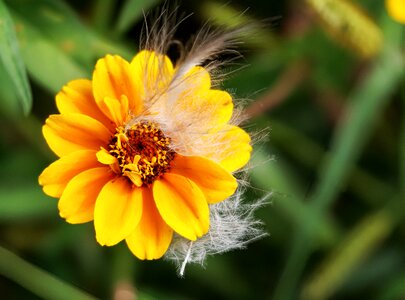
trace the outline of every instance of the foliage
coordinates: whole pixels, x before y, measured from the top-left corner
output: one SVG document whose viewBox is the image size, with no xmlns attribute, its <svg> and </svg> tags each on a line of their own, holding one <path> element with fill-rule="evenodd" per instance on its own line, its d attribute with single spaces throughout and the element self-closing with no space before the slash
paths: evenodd
<svg viewBox="0 0 405 300">
<path fill-rule="evenodd" d="M 251 244 L 245 249 L 209 258 L 204 267 L 188 265 L 185 278 L 179 278 L 173 265 L 166 261 L 143 262 L 130 255 L 125 247 L 103 248 L 96 244 L 92 225 L 68 226 L 58 217 L 56 200 L 45 196 L 38 185 L 37 178 L 42 169 L 55 158 L 43 141 L 41 126 L 48 115 L 56 112 L 53 95 L 70 79 L 91 76 L 95 61 L 106 54 L 118 54 L 129 59 L 137 52 L 143 15 L 163 3 L 155 0 L 127 1 L 95 0 L 87 2 L 61 0 L 0 0 L 0 164 L 0 288 L 5 299 L 60 299 L 123 298 L 126 292 L 141 299 L 343 299 L 397 299 L 405 297 L 405 251 L 403 241 L 405 237 L 405 148 L 404 27 L 388 17 L 381 1 L 331 1 L 327 0 L 287 1 L 229 1 L 225 2 L 187 1 L 178 2 L 179 14 L 195 12 L 180 24 L 177 38 L 184 43 L 203 23 L 230 28 L 246 23 L 258 25 L 254 36 L 243 37 L 241 48 L 244 58 L 225 68 L 230 75 L 223 82 L 249 118 L 243 126 L 258 136 L 251 166 L 247 202 L 271 194 L 271 204 L 259 209 L 256 214 L 264 223 L 269 236 Z M 179 50 L 173 44 L 173 53 Z"/>
</svg>

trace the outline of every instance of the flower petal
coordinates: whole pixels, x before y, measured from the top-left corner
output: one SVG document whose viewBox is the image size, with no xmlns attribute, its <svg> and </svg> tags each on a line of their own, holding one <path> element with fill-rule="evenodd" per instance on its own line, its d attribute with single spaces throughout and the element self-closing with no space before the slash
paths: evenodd
<svg viewBox="0 0 405 300">
<path fill-rule="evenodd" d="M 169 85 L 173 75 L 174 69 L 171 61 L 166 55 L 158 54 L 152 51 L 143 50 L 136 55 L 131 62 L 131 69 L 134 76 L 141 83 L 140 86 L 141 96 L 144 101 L 150 104 L 150 101 L 157 100 L 156 96 L 163 92 Z"/>
<path fill-rule="evenodd" d="M 202 91 L 209 90 L 211 86 L 211 79 L 210 75 L 207 70 L 203 67 L 199 66 L 194 66 L 185 74 L 182 80 L 183 80 L 183 84 L 188 88 L 186 89 L 197 91 Z"/>
<path fill-rule="evenodd" d="M 114 164 L 117 163 L 117 158 L 109 153 L 106 149 L 103 148 L 97 152 L 96 155 L 98 161 L 103 164 L 108 165 Z"/>
<path fill-rule="evenodd" d="M 172 164 L 171 172 L 185 177 L 192 180 L 198 186 L 205 196 L 208 203 L 216 203 L 226 199 L 234 193 L 237 187 L 237 181 L 232 175 L 218 164 L 206 158 L 197 156 L 185 156 L 177 155 Z"/>
<path fill-rule="evenodd" d="M 61 217 L 65 218 L 67 222 L 76 224 L 77 223 L 84 223 L 93 220 L 95 203 L 98 195 L 103 186 L 110 180 L 112 179 L 114 175 L 108 167 L 98 167 L 100 168 L 95 168 L 84 171 L 75 176 L 67 185 L 58 203 L 59 212 Z"/>
<path fill-rule="evenodd" d="M 113 246 L 129 236 L 135 229 L 139 222 L 142 214 L 142 190 L 138 188 L 133 188 L 133 185 L 124 177 L 119 177 L 110 181 L 104 186 L 99 195 L 96 202 L 94 217 L 94 224 L 96 232 L 96 240 L 102 245 Z"/>
<path fill-rule="evenodd" d="M 103 101 L 99 103 L 99 106 L 108 118 L 112 121 L 118 126 L 126 123 L 127 119 L 130 115 L 129 114 L 129 105 L 127 96 L 123 95 L 122 95 L 120 99 L 121 100 L 114 99 L 116 98 L 105 97 Z"/>
<path fill-rule="evenodd" d="M 135 256 L 142 260 L 146 259 L 149 260 L 161 258 L 167 250 L 172 240 L 173 230 L 164 222 L 157 209 L 151 191 L 146 188 L 141 188 L 142 190 L 143 206 L 142 217 L 136 229 L 125 239 L 129 248 Z"/>
<path fill-rule="evenodd" d="M 179 97 L 173 112 L 176 116 L 184 116 L 176 118 L 179 119 L 183 118 L 185 119 L 190 118 L 206 128 L 210 129 L 216 126 L 227 123 L 232 116 L 233 110 L 233 105 L 232 98 L 229 93 L 219 90 L 210 90 L 200 91 L 190 90 L 190 92 Z"/>
<path fill-rule="evenodd" d="M 105 146 L 111 137 L 111 132 L 100 122 L 86 115 L 74 113 L 68 113 L 70 114 L 52 115 L 46 120 L 46 124 L 43 127 L 43 134 L 50 148 L 59 156 L 67 155 L 75 151 L 80 150 L 92 149 L 96 150 L 100 149 L 100 146 Z"/>
<path fill-rule="evenodd" d="M 405 24 L 405 4 L 403 0 L 386 0 L 385 3 L 388 14 L 396 21 L 400 23 Z"/>
<path fill-rule="evenodd" d="M 230 172 L 233 172 L 243 167 L 249 161 L 252 148 L 250 144 L 251 139 L 247 133 L 242 129 L 236 126 L 226 124 L 226 125 L 220 127 L 219 130 L 214 131 L 204 137 L 205 143 L 207 147 L 205 150 L 204 156 L 209 158 L 217 162 L 226 170 Z"/>
<path fill-rule="evenodd" d="M 94 168 L 101 165 L 96 158 L 96 151 L 92 150 L 79 150 L 61 158 L 50 165 L 43 171 L 39 177 L 39 183 L 43 188 L 44 192 L 49 196 L 59 198 L 70 180 L 79 173 L 88 169 Z"/>
<path fill-rule="evenodd" d="M 96 103 L 93 96 L 92 88 L 92 84 L 90 80 L 86 79 L 77 79 L 79 80 L 74 80 L 65 85 L 62 89 L 56 96 L 56 104 L 61 114 L 74 113 L 78 113 L 82 114 L 87 115 L 101 122 L 108 127 L 112 126 L 111 125 L 111 121 L 101 112 Z"/>
<path fill-rule="evenodd" d="M 154 182 L 153 187 L 153 196 L 159 212 L 165 222 L 175 231 L 182 236 L 190 240 L 195 240 L 205 234 L 209 228 L 209 211 L 207 202 L 204 195 L 194 182 L 182 176 L 174 174 L 166 173 L 163 178 Z"/>
<path fill-rule="evenodd" d="M 118 55 L 112 56 L 113 55 L 108 55 L 103 58 L 98 60 L 93 75 L 93 93 L 97 104 L 104 113 L 110 118 L 110 111 L 106 109 L 106 105 L 103 104 L 106 97 L 115 99 L 121 101 L 123 95 L 127 97 L 128 101 L 128 106 L 131 113 L 136 115 L 140 113 L 142 109 L 142 102 L 140 96 L 140 82 L 133 76 L 129 63 Z"/>
</svg>

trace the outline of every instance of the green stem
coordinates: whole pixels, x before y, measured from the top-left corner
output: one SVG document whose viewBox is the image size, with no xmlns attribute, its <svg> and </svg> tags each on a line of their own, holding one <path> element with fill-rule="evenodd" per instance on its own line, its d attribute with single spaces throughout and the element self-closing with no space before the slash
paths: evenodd
<svg viewBox="0 0 405 300">
<path fill-rule="evenodd" d="M 0 246 L 0 275 L 1 275 L 15 282 L 43 299 L 62 300 L 74 299 L 77 300 L 85 300 L 98 299 L 58 279 L 54 276 L 25 261 L 13 253 Z"/>
</svg>

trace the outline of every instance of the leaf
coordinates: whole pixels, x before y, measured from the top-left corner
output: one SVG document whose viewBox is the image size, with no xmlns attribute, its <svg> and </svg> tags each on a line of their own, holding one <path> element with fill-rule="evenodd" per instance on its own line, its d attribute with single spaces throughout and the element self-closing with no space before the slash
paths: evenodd
<svg viewBox="0 0 405 300">
<path fill-rule="evenodd" d="M 335 249 L 321 264 L 320 268 L 309 280 L 303 290 L 303 299 L 329 299 L 345 280 L 349 279 L 351 273 L 364 262 L 391 232 L 394 227 L 394 219 L 387 211 L 383 210 L 368 216 L 357 225 Z"/>
<path fill-rule="evenodd" d="M 112 42 L 98 35 L 90 28 L 84 24 L 73 10 L 64 2 L 60 0 L 8 0 L 7 2 L 11 11 L 17 14 L 27 23 L 41 32 L 42 36 L 68 56 L 72 58 L 81 65 L 89 68 L 93 67 L 94 60 L 108 53 L 121 55 L 128 59 L 133 56 L 133 52 L 116 41 Z"/>
<path fill-rule="evenodd" d="M 251 173 L 253 183 L 259 187 L 272 192 L 272 208 L 285 215 L 288 220 L 297 226 L 300 224 L 305 224 L 313 221 L 319 229 L 317 233 L 317 239 L 324 244 L 330 244 L 334 242 L 339 235 L 339 231 L 336 225 L 329 219 L 325 217 L 321 217 L 313 212 L 312 208 L 307 205 L 304 201 L 305 197 L 305 193 L 299 182 L 292 171 L 288 170 L 281 157 L 277 156 L 277 160 L 273 160 L 269 161 L 268 156 L 262 151 L 256 151 L 252 157 L 251 162 L 255 167 Z"/>
<path fill-rule="evenodd" d="M 11 187 L 0 186 L 0 221 L 7 222 L 21 220 L 27 221 L 25 220 L 36 218 L 42 218 L 46 216 L 56 215 L 56 202 L 50 198 L 44 195 L 40 187 L 35 183 L 30 184 L 19 182 L 18 186 Z"/>
<path fill-rule="evenodd" d="M 4 78 L 8 76 L 13 87 L 14 92 L 17 97 L 14 97 L 10 95 L 2 96 L 3 101 L 13 102 L 17 100 L 22 109 L 25 114 L 28 114 L 32 105 L 32 96 L 23 60 L 20 55 L 20 51 L 17 40 L 13 22 L 10 16 L 6 6 L 1 0 L 0 3 L 0 69 L 1 77 Z M 9 103 L 6 105 L 13 107 L 17 106 L 13 103 Z M 7 88 L 4 85 L 3 88 Z"/>
<path fill-rule="evenodd" d="M 83 25 L 76 15 L 64 2 L 57 0 L 15 0 L 7 1 L 10 12 L 15 21 L 22 54 L 30 75 L 41 85 L 52 92 L 56 92 L 71 79 L 90 77 L 94 62 L 98 58 L 108 53 L 121 55 L 128 59 L 134 54 L 119 44 L 112 43 L 98 36 L 90 29 Z"/>
<path fill-rule="evenodd" d="M 363 82 L 352 94 L 349 100 L 350 104 L 345 121 L 336 131 L 333 139 L 329 158 L 324 164 L 319 173 L 319 180 L 313 193 L 311 206 L 317 210 L 319 214 L 324 213 L 328 209 L 344 186 L 352 170 L 366 143 L 379 116 L 383 111 L 389 100 L 389 96 L 396 87 L 404 73 L 404 61 L 399 46 L 402 36 L 396 32 L 401 31 L 400 26 L 386 21 L 384 31 L 396 33 L 392 35 L 385 35 L 388 41 L 387 45 L 379 58 L 375 63 L 373 68 Z M 292 247 L 292 251 L 277 289 L 275 299 L 286 299 L 291 298 L 299 277 L 312 250 L 313 235 L 317 229 L 313 222 L 297 228 Z"/>
<path fill-rule="evenodd" d="M 336 40 L 345 46 L 350 48 L 357 52 L 361 57 L 368 58 L 376 56 L 382 48 L 383 44 L 383 35 L 381 30 L 370 17 L 366 15 L 362 9 L 351 1 L 343 0 L 338 1 L 328 0 L 307 0 L 308 5 L 315 11 L 322 22 L 324 29 Z"/>
<path fill-rule="evenodd" d="M 29 290 L 43 299 L 64 299 L 87 300 L 97 299 L 96 298 L 65 282 L 57 278 L 53 275 L 29 263 L 3 247 L 0 247 L 0 274 L 9 279 L 14 281 Z"/>
<path fill-rule="evenodd" d="M 119 15 L 117 24 L 116 25 L 116 31 L 121 34 L 128 30 L 128 29 L 142 17 L 143 12 L 147 12 L 149 10 L 159 2 L 159 0 L 127 0 L 123 6 Z"/>
<path fill-rule="evenodd" d="M 25 20 L 21 18 L 18 14 L 13 13 L 13 16 L 20 29 L 18 33 L 23 57 L 30 75 L 40 84 L 47 89 L 53 92 L 59 91 L 64 84 L 73 79 L 80 78 L 84 78 L 88 76 L 88 72 L 71 58 L 56 47 L 44 37 L 42 33 Z"/>
</svg>

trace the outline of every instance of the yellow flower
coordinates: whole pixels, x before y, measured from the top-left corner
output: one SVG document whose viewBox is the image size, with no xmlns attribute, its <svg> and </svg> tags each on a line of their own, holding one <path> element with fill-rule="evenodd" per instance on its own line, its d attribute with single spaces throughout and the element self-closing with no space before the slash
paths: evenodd
<svg viewBox="0 0 405 300">
<path fill-rule="evenodd" d="M 405 0 L 386 0 L 385 3 L 388 13 L 391 17 L 391 18 L 400 23 L 405 24 Z"/>
<path fill-rule="evenodd" d="M 172 240 L 173 232 L 193 242 L 209 231 L 209 205 L 223 201 L 234 193 L 238 184 L 232 173 L 244 166 L 250 158 L 251 147 L 249 135 L 237 126 L 231 124 L 233 105 L 231 96 L 226 92 L 212 88 L 210 75 L 206 69 L 195 65 L 188 68 L 173 65 L 168 57 L 153 51 L 143 50 L 129 62 L 118 56 L 108 55 L 97 62 L 92 80 L 80 79 L 69 82 L 56 96 L 56 103 L 60 114 L 50 115 L 43 127 L 43 134 L 49 146 L 59 158 L 42 172 L 39 179 L 45 193 L 59 199 L 58 206 L 60 214 L 67 222 L 77 224 L 94 220 L 96 239 L 101 245 L 112 246 L 125 239 L 130 250 L 140 259 L 158 259 L 166 252 Z"/>
</svg>

